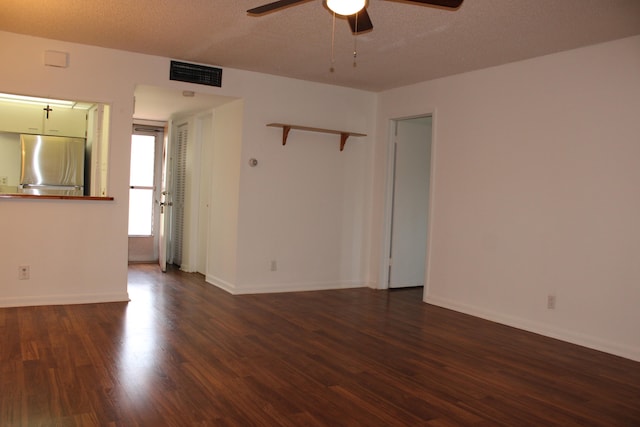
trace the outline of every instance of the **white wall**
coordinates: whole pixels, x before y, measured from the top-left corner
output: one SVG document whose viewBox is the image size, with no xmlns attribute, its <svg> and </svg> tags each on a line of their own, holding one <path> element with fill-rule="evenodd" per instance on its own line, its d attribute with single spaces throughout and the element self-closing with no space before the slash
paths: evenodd
<svg viewBox="0 0 640 427">
<path fill-rule="evenodd" d="M 207 281 L 231 292 L 235 290 L 237 283 L 237 250 L 239 195 L 242 132 L 243 100 L 238 100 L 217 108 L 213 118 L 213 134 L 211 150 L 207 150 L 208 157 L 204 158 L 203 168 L 209 170 L 211 180 L 210 184 L 209 229 L 206 274 Z"/>
<path fill-rule="evenodd" d="M 111 116 L 108 195 L 116 200 L 107 202 L 0 199 L 0 235 L 5 243 L 0 250 L 0 306 L 73 302 L 127 300 L 127 227 L 129 148 L 134 88 L 139 84 L 190 90 L 242 99 L 241 104 L 228 107 L 242 109 L 241 129 L 236 123 L 233 130 L 220 130 L 228 135 L 226 153 L 213 161 L 228 165 L 229 170 L 222 173 L 227 191 L 234 186 L 241 192 L 227 195 L 229 199 L 237 198 L 237 207 L 226 207 L 226 222 L 212 224 L 213 233 L 222 231 L 236 248 L 218 246 L 216 251 L 231 250 L 230 261 L 214 260 L 212 275 L 221 279 L 238 293 L 280 289 L 357 286 L 367 283 L 367 231 L 370 227 L 369 166 L 372 158 L 371 137 L 350 139 L 343 153 L 339 153 L 337 135 L 291 134 L 288 147 L 281 147 L 279 131 L 264 126 L 273 121 L 340 129 L 373 134 L 376 95 L 372 93 L 229 69 L 224 70 L 223 87 L 219 88 L 169 81 L 169 59 L 0 32 L 0 56 L 12 62 L 12 67 L 0 67 L 0 92 L 102 102 L 111 105 Z M 46 50 L 69 52 L 69 68 L 43 67 L 43 55 Z M 18 280 L 18 265 L 31 265 L 32 277 L 28 282 Z M 272 257 L 277 257 L 279 268 L 273 275 L 269 270 Z M 249 169 L 248 160 L 252 156 L 260 161 L 260 167 Z M 236 122 L 238 111 L 227 112 Z"/>
<path fill-rule="evenodd" d="M 5 92 L 65 99 L 89 100 L 112 104 L 112 143 L 110 155 L 113 171 L 109 184 L 114 201 L 98 202 L 4 199 L 0 201 L 0 233 L 3 243 L 0 247 L 0 306 L 74 302 L 127 300 L 127 260 L 127 165 L 129 157 L 126 143 L 129 139 L 133 103 L 131 79 L 138 61 L 129 61 L 134 57 L 127 54 L 113 55 L 108 51 L 0 32 L 0 55 L 13 65 L 0 68 L 0 91 Z M 49 49 L 70 52 L 70 67 L 66 69 L 42 66 L 44 51 Z M 31 265 L 31 280 L 18 281 L 18 265 Z"/>
<path fill-rule="evenodd" d="M 336 87 L 270 78 L 251 86 L 252 103 L 245 98 L 245 123 L 241 167 L 238 249 L 238 293 L 336 288 L 362 286 L 368 283 L 366 264 L 368 260 L 366 242 L 370 221 L 370 165 L 371 145 L 376 102 L 375 94 Z M 264 125 L 277 122 L 365 133 L 367 137 L 349 137 L 343 152 L 339 151 L 339 136 L 335 135 L 291 130 L 286 147 L 282 145 L 282 130 Z M 251 157 L 260 161 L 257 167 L 251 168 L 247 162 Z M 276 261 L 278 271 L 271 271 L 271 261 Z"/>
<path fill-rule="evenodd" d="M 640 299 L 640 199 L 638 189 L 640 178 L 640 36 L 419 84 L 382 93 L 379 100 L 377 135 L 386 135 L 390 119 L 434 111 L 434 164 L 430 251 L 425 301 L 635 359 L 640 361 L 640 311 L 637 306 Z M 387 141 L 377 140 L 374 188 L 381 188 L 385 180 Z M 377 214 L 374 224 L 375 239 L 381 242 L 382 216 Z M 374 212 L 383 212 L 384 192 L 376 193 Z M 555 294 L 558 307 L 553 311 L 546 308 L 547 294 Z"/>
</svg>

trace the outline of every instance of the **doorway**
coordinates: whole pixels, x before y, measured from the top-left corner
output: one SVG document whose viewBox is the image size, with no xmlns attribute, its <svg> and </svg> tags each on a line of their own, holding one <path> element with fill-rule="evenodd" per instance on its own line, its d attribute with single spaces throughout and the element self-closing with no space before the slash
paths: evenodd
<svg viewBox="0 0 640 427">
<path fill-rule="evenodd" d="M 210 212 L 211 182 L 213 152 L 214 128 L 218 129 L 221 138 L 229 138 L 229 125 L 233 136 L 241 124 L 241 114 L 236 121 L 235 111 L 233 116 L 222 115 L 223 119 L 215 119 L 219 111 L 227 109 L 226 105 L 235 102 L 237 98 L 141 84 L 136 86 L 134 97 L 134 124 L 162 124 L 166 126 L 164 139 L 167 176 L 163 180 L 160 172 L 159 195 L 154 199 L 159 202 L 155 207 L 160 213 L 161 224 L 155 237 L 160 237 L 158 259 L 161 269 L 165 269 L 167 264 L 179 266 L 182 271 L 207 273 L 207 267 L 210 236 L 208 228 Z M 157 151 L 162 163 L 162 146 Z M 163 181 L 166 188 L 161 189 Z"/>
<path fill-rule="evenodd" d="M 160 212 L 157 201 L 160 200 L 159 188 L 161 187 L 161 171 L 164 130 L 164 126 L 134 124 L 132 133 L 131 144 L 129 211 L 128 239 L 129 243 L 128 262 L 157 262 L 159 258 L 158 243 L 160 224 Z"/>
<path fill-rule="evenodd" d="M 393 120 L 392 127 L 390 158 L 390 196 L 388 200 L 388 229 L 387 248 L 388 261 L 383 279 L 389 289 L 425 286 L 428 233 L 429 193 L 431 169 L 432 116 Z"/>
</svg>

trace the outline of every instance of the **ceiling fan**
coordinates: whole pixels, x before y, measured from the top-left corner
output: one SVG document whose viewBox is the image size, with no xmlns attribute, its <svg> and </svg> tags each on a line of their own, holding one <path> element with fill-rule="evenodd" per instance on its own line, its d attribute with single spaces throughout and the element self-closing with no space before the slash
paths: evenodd
<svg viewBox="0 0 640 427">
<path fill-rule="evenodd" d="M 369 31 L 373 29 L 373 25 L 366 8 L 367 0 L 323 0 L 329 9 L 339 15 L 345 16 L 349 23 L 352 33 L 356 34 Z M 248 15 L 259 16 L 300 3 L 306 2 L 310 0 L 280 0 L 247 10 Z M 405 2 L 444 7 L 450 9 L 456 9 L 462 4 L 463 0 L 402 0 Z"/>
</svg>

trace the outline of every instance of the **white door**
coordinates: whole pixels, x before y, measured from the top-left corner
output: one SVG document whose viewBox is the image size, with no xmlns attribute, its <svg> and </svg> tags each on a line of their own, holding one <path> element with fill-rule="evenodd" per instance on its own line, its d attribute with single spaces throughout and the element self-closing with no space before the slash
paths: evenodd
<svg viewBox="0 0 640 427">
<path fill-rule="evenodd" d="M 169 128 L 165 127 L 162 145 L 161 172 L 160 185 L 160 191 L 158 203 L 159 207 L 158 247 L 158 261 L 162 272 L 166 272 L 167 268 L 168 249 L 171 219 L 171 209 L 172 203 L 171 198 L 171 194 L 169 190 L 170 174 L 170 137 L 169 139 L 170 132 Z"/>
<path fill-rule="evenodd" d="M 176 124 L 175 138 L 172 149 L 171 171 L 172 177 L 170 184 L 171 216 L 169 241 L 170 254 L 168 262 L 177 266 L 183 267 L 183 250 L 185 223 L 185 204 L 187 188 L 186 182 L 187 178 L 187 162 L 189 134 L 189 122 Z"/>
<path fill-rule="evenodd" d="M 427 233 L 432 125 L 431 116 L 396 121 L 394 174 L 390 248 L 389 288 L 424 286 L 427 242 Z"/>
</svg>

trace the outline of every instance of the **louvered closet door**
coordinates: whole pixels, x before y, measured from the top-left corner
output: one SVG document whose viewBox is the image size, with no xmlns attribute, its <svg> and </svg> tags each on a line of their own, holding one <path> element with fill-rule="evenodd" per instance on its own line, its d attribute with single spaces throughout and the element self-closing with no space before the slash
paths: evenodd
<svg viewBox="0 0 640 427">
<path fill-rule="evenodd" d="M 174 180 L 173 209 L 171 239 L 171 260 L 174 265 L 182 265 L 183 229 L 184 231 L 184 208 L 185 194 L 186 174 L 187 146 L 189 134 L 188 123 L 185 123 L 177 127 L 177 139 L 175 161 Z"/>
</svg>

